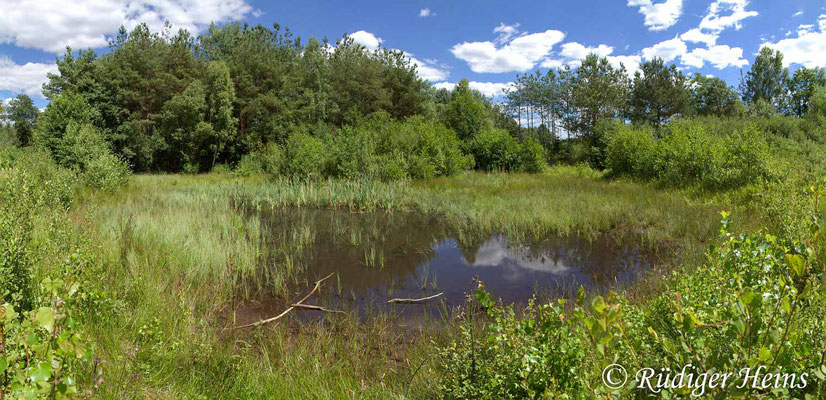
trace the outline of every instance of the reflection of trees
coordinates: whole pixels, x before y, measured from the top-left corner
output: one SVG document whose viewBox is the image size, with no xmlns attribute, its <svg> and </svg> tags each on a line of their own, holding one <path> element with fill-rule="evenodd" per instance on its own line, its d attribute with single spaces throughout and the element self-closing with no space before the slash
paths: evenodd
<svg viewBox="0 0 826 400">
<path fill-rule="evenodd" d="M 442 225 L 437 218 L 416 213 L 395 212 L 391 213 L 354 213 L 329 209 L 287 208 L 261 211 L 260 220 L 267 236 L 263 238 L 268 257 L 266 268 L 296 268 L 291 275 L 295 284 L 304 285 L 330 273 L 338 272 L 339 278 L 334 286 L 340 285 L 343 295 L 351 292 L 363 296 L 367 290 L 397 283 L 401 286 L 406 279 L 416 276 L 416 268 L 433 257 L 432 243 L 444 237 Z"/>
</svg>

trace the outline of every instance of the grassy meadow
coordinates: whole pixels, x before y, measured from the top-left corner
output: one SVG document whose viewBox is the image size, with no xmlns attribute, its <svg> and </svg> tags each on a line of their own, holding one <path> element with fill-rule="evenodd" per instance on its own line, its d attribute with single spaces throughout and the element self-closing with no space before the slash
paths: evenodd
<svg viewBox="0 0 826 400">
<path fill-rule="evenodd" d="M 667 247 L 680 254 L 700 254 L 718 227 L 719 209 L 732 207 L 710 199 L 698 201 L 681 192 L 625 180 L 611 180 L 586 167 L 553 167 L 540 174 L 490 174 L 470 172 L 453 177 L 414 182 L 340 181 L 295 182 L 258 176 L 240 177 L 225 174 L 191 175 L 136 175 L 126 187 L 114 193 L 86 191 L 71 212 L 74 219 L 92 227 L 104 264 L 99 276 L 107 290 L 119 294 L 114 304 L 129 316 L 116 313 L 95 323 L 90 334 L 96 340 L 102 358 L 106 360 L 103 390 L 107 397 L 226 398 L 263 397 L 276 392 L 283 398 L 400 397 L 407 393 L 425 398 L 435 396 L 436 362 L 434 343 L 445 342 L 455 328 L 445 320 L 438 329 L 398 328 L 390 315 L 359 323 L 357 318 L 333 316 L 318 325 L 277 324 L 253 332 L 233 330 L 233 309 L 251 290 L 243 284 L 258 272 L 264 251 L 260 238 L 267 234 L 258 219 L 237 209 L 251 203 L 264 207 L 336 207 L 358 212 L 392 212 L 411 208 L 440 215 L 455 228 L 470 235 L 500 232 L 524 239 L 546 235 L 615 235 L 617 240 L 634 240 L 651 247 Z M 288 279 L 293 272 L 285 265 L 267 270 L 276 272 L 266 277 L 273 290 L 288 297 L 301 295 L 289 292 Z M 234 202 L 233 198 L 255 199 L 248 203 Z"/>
</svg>

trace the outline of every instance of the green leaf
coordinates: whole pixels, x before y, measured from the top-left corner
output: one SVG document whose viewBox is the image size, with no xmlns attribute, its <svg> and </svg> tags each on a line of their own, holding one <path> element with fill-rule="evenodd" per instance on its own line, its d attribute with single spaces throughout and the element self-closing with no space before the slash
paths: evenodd
<svg viewBox="0 0 826 400">
<path fill-rule="evenodd" d="M 805 272 L 805 262 L 803 258 L 799 255 L 786 254 L 785 259 L 787 263 L 797 277 L 802 277 Z"/>
<path fill-rule="evenodd" d="M 6 370 L 8 366 L 8 362 L 6 357 L 4 357 L 0 356 L 0 373 L 2 373 Z"/>
<path fill-rule="evenodd" d="M 34 382 L 47 382 L 50 377 L 52 372 L 52 368 L 50 364 L 46 362 L 42 362 L 38 364 L 37 368 L 34 369 L 30 375 L 31 380 Z"/>
<path fill-rule="evenodd" d="M 583 286 L 580 286 L 577 292 L 577 301 L 576 299 L 577 304 L 582 305 L 584 304 L 585 298 L 586 296 L 585 291 Z"/>
<path fill-rule="evenodd" d="M 602 296 L 596 296 L 592 301 L 591 305 L 593 310 L 598 313 L 600 314 L 604 313 L 607 306 Z"/>
<path fill-rule="evenodd" d="M 42 307 L 37 310 L 35 318 L 36 323 L 41 327 L 51 332 L 53 327 L 54 321 L 54 315 L 53 310 L 49 307 Z"/>
<path fill-rule="evenodd" d="M 768 348 L 764 347 L 762 347 L 759 351 L 759 358 L 761 361 L 765 361 L 769 360 L 771 356 L 771 352 Z"/>
</svg>

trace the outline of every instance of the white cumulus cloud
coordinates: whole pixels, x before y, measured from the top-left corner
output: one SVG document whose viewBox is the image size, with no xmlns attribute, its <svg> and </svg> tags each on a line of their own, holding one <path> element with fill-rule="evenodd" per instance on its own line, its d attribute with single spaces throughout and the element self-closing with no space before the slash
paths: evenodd
<svg viewBox="0 0 826 400">
<path fill-rule="evenodd" d="M 743 52 L 742 48 L 733 48 L 726 45 L 714 45 L 707 48 L 697 48 L 681 56 L 682 63 L 693 67 L 700 68 L 707 62 L 711 64 L 718 69 L 722 69 L 728 67 L 742 67 L 750 63 L 743 58 Z"/>
<path fill-rule="evenodd" d="M 719 34 L 717 33 L 704 32 L 698 28 L 694 28 L 680 35 L 681 39 L 687 42 L 700 43 L 704 43 L 708 46 L 715 46 Z"/>
<path fill-rule="evenodd" d="M 659 3 L 655 3 L 650 0 L 628 0 L 627 5 L 631 7 L 639 7 L 639 13 L 645 16 L 644 23 L 651 31 L 658 31 L 667 29 L 677 23 L 682 13 L 683 0 L 666 0 Z"/>
<path fill-rule="evenodd" d="M 449 73 L 444 66 L 440 66 L 436 60 L 419 60 L 412 54 L 404 52 L 404 55 L 409 59 L 412 64 L 416 65 L 416 70 L 419 76 L 423 79 L 433 82 L 446 80 L 449 76 Z"/>
<path fill-rule="evenodd" d="M 47 73 L 58 73 L 56 64 L 30 63 L 20 65 L 15 63 L 11 58 L 4 56 L 0 56 L 0 90 L 10 91 L 14 93 L 24 93 L 29 95 L 42 97 L 41 90 L 42 84 L 47 81 Z"/>
<path fill-rule="evenodd" d="M 613 51 L 613 47 L 601 44 L 596 47 L 589 47 L 576 42 L 569 42 L 562 45 L 562 49 L 559 54 L 570 59 L 579 60 L 584 59 L 588 54 L 594 53 L 601 57 L 609 56 Z"/>
<path fill-rule="evenodd" d="M 747 18 L 757 16 L 759 12 L 753 11 L 747 11 L 746 8 L 749 4 L 749 0 L 718 0 L 713 2 L 709 5 L 707 14 L 702 20 L 699 26 L 700 29 L 705 29 L 720 33 L 719 32 L 725 29 L 733 27 L 738 31 L 742 26 L 741 21 Z"/>
<path fill-rule="evenodd" d="M 687 50 L 687 45 L 678 37 L 669 40 L 663 41 L 642 50 L 642 55 L 646 60 L 650 60 L 656 57 L 662 58 L 665 62 L 669 62 L 685 54 Z"/>
<path fill-rule="evenodd" d="M 360 44 L 369 50 L 374 50 L 378 48 L 382 43 L 383 39 L 377 37 L 373 34 L 369 32 L 363 30 L 359 30 L 349 35 L 355 43 Z"/>
<path fill-rule="evenodd" d="M 504 94 L 505 90 L 511 87 L 512 82 L 502 83 L 469 81 L 469 87 L 474 90 L 478 91 L 484 95 L 490 97 L 495 97 Z M 455 87 L 456 83 L 444 82 L 440 82 L 433 85 L 438 89 L 446 89 L 451 90 Z"/>
<path fill-rule="evenodd" d="M 826 13 L 818 17 L 818 31 L 814 31 L 813 27 L 808 29 L 799 29 L 796 37 L 791 37 L 774 42 L 767 42 L 760 47 L 769 47 L 781 51 L 784 57 L 783 60 L 785 66 L 792 64 L 802 65 L 809 68 L 818 67 L 826 67 Z"/>
<path fill-rule="evenodd" d="M 434 15 L 429 8 L 423 8 L 425 9 L 421 9 L 419 13 L 419 17 L 426 18 L 424 17 L 428 17 Z"/>
<path fill-rule="evenodd" d="M 451 52 L 458 58 L 466 62 L 473 72 L 480 73 L 524 72 L 532 68 L 550 53 L 554 45 L 562 41 L 565 36 L 563 32 L 555 30 L 548 30 L 544 32 L 520 35 L 515 25 L 510 26 L 502 24 L 494 30 L 498 35 L 496 41 L 464 42 L 453 46 Z"/>
<path fill-rule="evenodd" d="M 33 48 L 56 53 L 62 53 L 67 45 L 74 48 L 101 47 L 106 46 L 111 35 L 116 34 L 121 25 L 130 30 L 140 23 L 146 23 L 154 31 L 160 31 L 168 20 L 174 29 L 185 28 L 195 35 L 212 22 L 219 23 L 242 18 L 254 10 L 243 0 L 152 0 L 148 1 L 126 0 L 5 0 L 0 15 L 0 43 L 9 43 L 20 47 Z"/>
</svg>

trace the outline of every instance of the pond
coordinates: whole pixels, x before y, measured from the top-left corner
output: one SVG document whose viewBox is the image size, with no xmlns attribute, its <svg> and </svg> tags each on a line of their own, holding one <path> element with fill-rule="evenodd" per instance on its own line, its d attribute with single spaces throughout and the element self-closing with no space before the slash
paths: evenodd
<svg viewBox="0 0 826 400">
<path fill-rule="evenodd" d="M 379 310 L 398 309 L 398 305 L 388 305 L 388 300 L 396 298 L 416 299 L 441 294 L 427 304 L 451 307 L 463 304 L 476 287 L 475 278 L 481 280 L 492 294 L 506 303 L 523 304 L 535 294 L 546 296 L 571 296 L 581 285 L 588 290 L 601 290 L 612 286 L 629 284 L 657 261 L 655 257 L 633 245 L 620 245 L 613 239 L 604 236 L 591 241 L 578 237 L 554 237 L 528 243 L 511 242 L 502 234 L 480 236 L 450 230 L 438 216 L 411 212 L 353 213 L 339 210 L 307 208 L 267 208 L 257 211 L 265 234 L 263 240 L 268 253 L 263 268 L 265 273 L 269 269 L 288 269 L 295 298 L 307 293 L 317 279 L 333 274 L 324 284 L 321 296 L 307 302 L 337 309 Z M 246 314 L 270 314 L 285 307 L 288 299 L 269 299 L 264 292 L 260 300 L 247 307 Z M 422 309 L 421 304 L 404 309 Z"/>
</svg>

